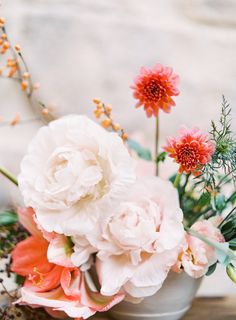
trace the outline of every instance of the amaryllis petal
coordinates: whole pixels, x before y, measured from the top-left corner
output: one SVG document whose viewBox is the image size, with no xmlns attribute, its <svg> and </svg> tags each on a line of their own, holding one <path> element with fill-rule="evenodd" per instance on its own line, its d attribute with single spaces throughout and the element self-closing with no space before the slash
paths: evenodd
<svg viewBox="0 0 236 320">
<path fill-rule="evenodd" d="M 81 300 L 82 304 L 89 306 L 90 308 L 100 312 L 104 312 L 108 310 L 120 302 L 125 298 L 125 294 L 121 293 L 113 296 L 107 296 L 100 294 L 102 293 L 92 291 L 89 287 L 87 283 L 86 284 L 85 276 L 82 277 L 81 290 Z"/>
<path fill-rule="evenodd" d="M 42 234 L 38 228 L 36 223 L 35 220 L 35 213 L 33 209 L 31 208 L 18 208 L 17 212 L 19 217 L 19 220 L 20 222 L 31 235 L 42 238 Z"/>
<path fill-rule="evenodd" d="M 51 308 L 56 311 L 60 311 L 64 312 L 69 316 L 74 318 L 78 318 L 87 319 L 97 312 L 85 306 L 81 305 L 79 301 L 72 301 L 65 296 L 64 292 L 60 286 L 59 288 L 48 292 L 36 293 L 26 288 L 21 288 L 21 297 L 17 302 L 21 304 L 26 304 L 30 305 L 34 307 L 46 307 Z"/>
<path fill-rule="evenodd" d="M 77 268 L 71 269 L 65 268 L 62 273 L 61 278 L 61 285 L 66 295 L 71 298 L 77 300 L 81 297 L 80 289 L 82 279 L 80 270 Z"/>
<path fill-rule="evenodd" d="M 63 267 L 55 265 L 54 264 L 50 271 L 46 273 L 42 273 L 35 267 L 32 273 L 29 274 L 27 279 L 24 285 L 24 287 L 29 288 L 34 291 L 37 292 L 45 292 L 57 288 L 60 284 L 61 279 L 61 275 L 63 271 Z"/>
<path fill-rule="evenodd" d="M 35 268 L 41 273 L 46 273 L 50 271 L 53 265 L 47 261 L 47 256 L 48 242 L 42 238 L 32 236 L 17 244 L 15 248 L 12 253 L 13 262 L 11 267 L 12 271 L 18 274 L 23 276 L 27 276 L 33 272 Z"/>
<path fill-rule="evenodd" d="M 73 244 L 69 238 L 63 235 L 55 235 L 53 239 L 51 240 L 48 248 L 47 255 L 49 262 L 66 267 L 74 267 L 74 266 L 71 260 L 71 255 L 73 251 L 72 248 L 73 248 Z"/>
</svg>

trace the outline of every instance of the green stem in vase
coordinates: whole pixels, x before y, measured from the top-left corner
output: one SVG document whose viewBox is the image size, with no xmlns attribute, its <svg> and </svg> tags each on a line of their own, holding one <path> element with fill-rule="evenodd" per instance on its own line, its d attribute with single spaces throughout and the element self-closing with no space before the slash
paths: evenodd
<svg viewBox="0 0 236 320">
<path fill-rule="evenodd" d="M 180 179 L 182 174 L 178 173 L 177 174 L 175 178 L 174 183 L 173 182 L 174 187 L 178 189 L 180 181 Z"/>
<path fill-rule="evenodd" d="M 159 164 L 157 160 L 159 149 L 159 114 L 156 118 L 156 127 L 155 142 L 155 153 L 156 169 L 156 176 L 160 175 L 159 174 Z"/>
<path fill-rule="evenodd" d="M 17 186 L 18 186 L 18 182 L 16 178 L 16 177 L 13 176 L 9 171 L 4 168 L 0 167 L 0 173 L 13 183 Z"/>
</svg>

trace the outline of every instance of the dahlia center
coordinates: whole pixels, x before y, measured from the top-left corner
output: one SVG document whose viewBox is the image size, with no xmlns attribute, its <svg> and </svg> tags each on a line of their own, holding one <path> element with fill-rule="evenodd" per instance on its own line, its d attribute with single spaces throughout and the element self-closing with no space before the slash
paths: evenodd
<svg viewBox="0 0 236 320">
<path fill-rule="evenodd" d="M 157 80 L 153 79 L 149 81 L 144 88 L 144 93 L 147 99 L 154 101 L 158 101 L 162 99 L 162 98 L 165 94 L 165 90 Z"/>
<path fill-rule="evenodd" d="M 180 151 L 178 157 L 180 162 L 184 164 L 186 167 L 190 167 L 194 166 L 198 164 L 199 155 L 198 154 L 194 148 L 183 146 Z"/>
</svg>

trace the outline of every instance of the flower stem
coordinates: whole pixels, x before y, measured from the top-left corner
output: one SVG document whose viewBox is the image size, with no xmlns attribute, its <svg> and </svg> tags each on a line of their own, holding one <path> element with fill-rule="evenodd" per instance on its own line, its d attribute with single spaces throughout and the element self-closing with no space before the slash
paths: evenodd
<svg viewBox="0 0 236 320">
<path fill-rule="evenodd" d="M 157 160 L 159 149 L 159 114 L 156 118 L 156 128 L 155 143 L 155 154 L 156 170 L 156 176 L 160 175 L 159 174 L 159 162 L 158 164 Z"/>
<path fill-rule="evenodd" d="M 18 182 L 16 178 L 16 177 L 13 176 L 10 172 L 5 169 L 1 167 L 0 168 L 0 173 L 8 179 L 17 186 L 18 186 Z"/>
<path fill-rule="evenodd" d="M 177 173 L 176 178 L 175 176 L 174 184 L 173 182 L 174 187 L 178 189 L 179 183 L 180 183 L 180 179 L 182 174 L 181 173 Z"/>
</svg>

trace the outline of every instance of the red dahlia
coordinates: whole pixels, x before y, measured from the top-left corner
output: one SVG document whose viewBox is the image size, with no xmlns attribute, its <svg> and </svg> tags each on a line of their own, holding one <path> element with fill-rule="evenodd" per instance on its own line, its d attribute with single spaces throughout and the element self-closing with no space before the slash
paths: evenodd
<svg viewBox="0 0 236 320">
<path fill-rule="evenodd" d="M 140 73 L 136 78 L 133 85 L 130 87 L 134 90 L 133 97 L 138 100 L 136 107 L 143 106 L 146 113 L 148 117 L 154 116 L 157 117 L 159 109 L 161 109 L 165 112 L 170 112 L 172 106 L 175 106 L 175 102 L 171 97 L 179 95 L 179 90 L 177 89 L 177 85 L 179 81 L 179 76 L 173 73 L 172 68 L 162 66 L 161 64 L 157 64 L 153 69 L 146 69 L 143 67 L 141 68 Z"/>
</svg>

